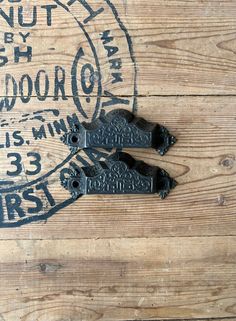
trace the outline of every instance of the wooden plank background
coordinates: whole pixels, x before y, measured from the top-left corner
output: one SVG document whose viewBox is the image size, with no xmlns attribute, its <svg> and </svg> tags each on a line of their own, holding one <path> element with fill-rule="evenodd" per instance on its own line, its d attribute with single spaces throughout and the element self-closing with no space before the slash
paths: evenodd
<svg viewBox="0 0 236 321">
<path fill-rule="evenodd" d="M 152 150 L 146 152 L 139 150 L 129 151 L 135 156 L 153 164 L 160 164 L 176 178 L 180 185 L 163 202 L 155 196 L 100 196 L 86 197 L 60 211 L 46 221 L 33 223 L 20 227 L 0 230 L 0 321 L 76 321 L 175 320 L 236 320 L 236 106 L 236 2 L 232 0 L 153 0 L 144 2 L 140 0 L 112 0 L 120 17 L 129 31 L 133 41 L 138 70 L 138 113 L 147 119 L 160 122 L 167 126 L 178 139 L 177 143 L 164 158 L 160 157 Z M 67 48 L 75 45 L 76 31 L 61 11 L 54 22 L 58 27 L 54 30 L 64 39 Z M 63 59 L 67 62 L 66 52 L 58 56 L 40 54 L 41 43 L 38 41 L 38 54 L 35 59 L 35 70 L 44 65 L 50 66 Z M 67 152 L 57 140 L 42 143 L 40 148 L 46 152 L 56 153 L 57 157 L 63 159 Z M 21 73 L 28 66 L 23 63 L 17 67 L 11 64 L 5 68 L 3 72 Z M 60 201 L 64 199 L 65 192 L 56 181 L 52 188 Z M 11 113 L 11 117 L 19 117 L 19 112 L 28 111 L 26 105 L 18 103 L 17 108 Z M 117 95 L 128 96 L 128 89 L 122 86 L 115 88 Z M 40 20 L 46 17 L 39 15 L 39 27 L 31 34 L 35 42 L 41 29 Z M 42 102 L 32 98 L 36 110 L 42 108 Z M 5 166 L 5 154 L 0 150 L 1 168 Z M 71 96 L 64 104 L 70 108 L 73 101 Z M 52 100 L 43 102 L 45 108 L 50 108 Z M 103 23 L 108 26 L 113 24 L 108 17 Z M 1 34 L 6 28 L 5 24 L 0 23 Z M 128 61 L 124 60 L 125 68 L 129 68 Z M 1 7 L 10 6 L 4 1 Z M 65 117 L 68 109 L 64 109 Z"/>
</svg>

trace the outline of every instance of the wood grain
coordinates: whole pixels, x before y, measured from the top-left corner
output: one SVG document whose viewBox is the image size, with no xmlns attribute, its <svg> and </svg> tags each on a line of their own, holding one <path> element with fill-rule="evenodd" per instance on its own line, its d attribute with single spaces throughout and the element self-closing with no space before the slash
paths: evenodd
<svg viewBox="0 0 236 321">
<path fill-rule="evenodd" d="M 151 5 L 144 9 L 142 1 L 130 1 L 133 5 L 129 11 L 130 15 L 134 12 L 134 16 L 131 20 L 127 17 L 128 23 L 131 28 L 134 39 L 137 59 L 140 67 L 139 82 L 140 93 L 145 94 L 179 95 L 182 94 L 188 95 L 193 94 L 199 95 L 214 94 L 235 94 L 235 46 L 235 30 L 236 26 L 235 21 L 236 3 L 233 1 L 169 1 L 162 0 L 152 1 Z"/>
<path fill-rule="evenodd" d="M 0 241 L 0 275 L 1 279 L 0 298 L 1 319 L 9 321 L 22 320 L 28 321 L 81 320 L 89 321 L 94 320 L 162 320 L 166 318 L 177 319 L 235 317 L 236 259 L 236 237 L 212 237 L 190 238 L 182 238 L 101 240 L 15 241 Z"/>
<path fill-rule="evenodd" d="M 138 87 L 140 95 L 235 95 L 236 47 L 235 33 L 236 29 L 235 15 L 236 11 L 236 4 L 234 0 L 221 1 L 217 0 L 196 1 L 172 0 L 168 1 L 164 0 L 149 1 L 144 8 L 142 0 L 132 0 L 126 1 L 112 0 L 133 40 L 135 55 L 138 67 Z M 78 38 L 83 45 L 85 41 L 72 18 L 62 9 L 58 9 L 57 14 L 53 16 L 54 25 L 59 27 L 45 28 L 45 11 L 39 11 L 38 23 L 37 27 L 31 30 L 31 41 L 34 45 L 35 56 L 33 66 L 22 62 L 19 67 L 13 63 L 11 58 L 9 65 L 5 68 L 6 72 L 13 73 L 17 79 L 22 75 L 22 70 L 26 71 L 33 76 L 40 69 L 45 66 L 48 71 L 50 78 L 53 78 L 54 71 L 53 66 L 59 64 L 70 70 L 74 52 L 78 45 Z M 126 71 L 127 83 L 120 83 L 114 87 L 114 92 L 121 95 L 128 94 L 129 85 L 132 86 L 133 80 L 130 73 Z M 103 25 L 104 30 L 113 26 L 114 33 L 118 32 L 110 16 L 105 14 Z M 129 62 L 126 48 L 121 48 L 121 56 L 123 60 L 124 72 L 129 69 Z M 36 0 L 31 0 L 32 4 L 39 6 L 47 3 L 55 3 L 52 1 L 41 1 L 39 5 Z M 107 67 L 104 59 L 101 64 L 105 79 Z M 7 31 L 7 25 L 0 19 L 0 26 L 2 31 Z M 53 41 L 57 52 L 49 50 Z M 54 41 L 55 39 L 66 39 L 66 41 Z M 69 88 L 70 79 L 69 74 L 67 84 Z M 102 0 L 94 0 L 95 5 Z M 3 8 L 7 7 L 6 3 L 2 3 Z"/>
<path fill-rule="evenodd" d="M 139 115 L 151 120 L 165 124 L 178 139 L 177 145 L 164 157 L 160 157 L 154 150 L 129 150 L 132 155 L 154 165 L 159 165 L 167 170 L 172 176 L 176 178 L 179 184 L 166 200 L 162 201 L 156 196 L 112 196 L 87 196 L 56 214 L 48 220 L 46 225 L 42 222 L 33 223 L 24 227 L 12 229 L 0 229 L 0 239 L 29 239 L 82 238 L 145 237 L 180 236 L 235 235 L 236 225 L 236 213 L 235 209 L 236 201 L 235 187 L 236 183 L 235 158 L 236 152 L 235 111 L 235 98 L 218 97 L 166 98 L 145 97 L 139 99 Z M 43 171 L 49 170 L 59 156 L 62 159 L 66 157 L 69 149 L 60 142 L 59 137 L 32 144 L 34 151 L 50 150 L 51 164 L 47 162 Z M 59 184 L 59 177 L 55 176 L 55 182 L 49 187 L 59 202 L 63 201 L 68 195 Z M 26 129 L 24 135 L 30 135 L 31 121 L 23 125 Z M 36 101 L 34 107 L 38 107 Z M 22 105 L 18 105 L 19 111 Z M 68 111 L 70 104 L 68 100 Z"/>
<path fill-rule="evenodd" d="M 58 212 L 47 220 L 33 223 L 15 228 L 0 228 L 0 321 L 131 321 L 135 320 L 210 321 L 236 321 L 236 107 L 236 84 L 236 0 L 230 0 L 127 0 L 112 0 L 123 22 L 132 38 L 138 73 L 138 114 L 148 120 L 163 123 L 179 140 L 165 157 L 160 157 L 152 150 L 128 150 L 132 155 L 154 165 L 160 165 L 176 178 L 179 184 L 166 200 L 162 201 L 156 196 L 101 196 L 85 197 Z M 1 110 L 0 127 L 0 144 L 5 144 L 6 133 L 21 130 L 24 139 L 31 141 L 30 146 L 0 148 L 0 178 L 6 178 L 6 171 L 9 167 L 8 151 L 20 151 L 23 159 L 23 173 L 15 180 L 19 185 L 33 180 L 25 171 L 32 168 L 27 155 L 28 151 L 39 152 L 42 157 L 42 172 L 34 177 L 38 179 L 56 166 L 68 156 L 68 149 L 61 143 L 59 133 L 52 138 L 47 131 L 47 139 L 32 141 L 32 130 L 42 125 L 46 128 L 56 120 L 64 119 L 75 111 L 71 88 L 71 67 L 76 53 L 80 46 L 84 48 L 89 62 L 93 59 L 86 40 L 72 17 L 61 8 L 53 16 L 53 26 L 45 27 L 46 11 L 41 9 L 42 5 L 56 3 L 52 0 L 22 0 L 22 6 L 36 5 L 38 10 L 37 25 L 32 30 L 27 44 L 33 44 L 33 61 L 29 65 L 23 61 L 19 64 L 13 62 L 13 46 L 22 44 L 22 39 L 18 36 L 19 26 L 15 25 L 14 43 L 6 48 L 10 63 L 0 69 L 0 98 L 5 96 L 4 79 L 6 73 L 13 75 L 18 83 L 22 75 L 28 73 L 34 82 L 39 69 L 45 69 L 50 80 L 49 97 L 42 102 L 32 97 L 29 104 L 23 104 L 18 97 L 15 107 L 11 111 Z M 127 99 L 133 99 L 134 74 L 126 43 L 119 46 L 119 54 L 122 59 L 124 80 L 112 86 L 109 76 L 108 58 L 100 58 L 104 89 L 108 88 L 115 94 Z M 99 30 L 110 30 L 121 40 L 122 34 L 110 12 L 106 11 L 102 20 L 87 27 L 95 44 L 98 55 L 104 54 L 104 49 L 99 41 Z M 58 64 L 67 70 L 65 85 L 67 100 L 53 100 L 55 69 Z M 49 189 L 59 204 L 70 196 L 60 185 L 58 172 L 53 177 Z M 3 38 L 4 32 L 13 31 L 0 18 L 0 50 L 4 45 Z M 19 3 L 10 4 L 4 0 L 0 5 L 4 10 Z M 104 0 L 89 0 L 97 8 Z M 39 110 L 44 110 L 43 119 L 34 117 Z M 88 117 L 92 117 L 94 110 L 88 106 L 86 110 Z M 44 197 L 43 211 L 47 211 L 49 204 Z M 58 108 L 59 114 L 44 111 Z M 75 9 L 76 14 L 83 16 L 83 12 Z M 0 199 L 5 200 L 5 193 L 0 193 Z M 80 99 L 85 101 L 85 96 L 79 95 Z M 92 102 L 96 100 L 96 95 L 91 97 Z M 27 8 L 26 16 L 31 17 Z M 37 96 L 34 89 L 32 96 Z M 41 196 L 40 191 L 34 193 Z M 26 202 L 24 210 L 28 209 Z"/>
</svg>

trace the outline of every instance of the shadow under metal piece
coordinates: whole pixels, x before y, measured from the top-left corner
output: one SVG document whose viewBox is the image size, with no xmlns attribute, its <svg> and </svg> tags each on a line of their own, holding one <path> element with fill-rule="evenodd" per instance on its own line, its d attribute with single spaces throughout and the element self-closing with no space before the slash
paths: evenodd
<svg viewBox="0 0 236 321">
<path fill-rule="evenodd" d="M 121 152 L 116 152 L 107 158 L 104 162 L 100 161 L 95 166 L 81 167 L 75 167 L 71 168 L 69 177 L 63 179 L 61 182 L 64 187 L 69 190 L 73 198 L 76 199 L 84 195 L 95 194 L 158 194 L 163 199 L 169 194 L 170 190 L 174 188 L 177 184 L 175 180 L 171 178 L 167 172 L 160 168 L 155 166 L 150 166 L 142 161 L 138 161 L 128 154 Z"/>
<path fill-rule="evenodd" d="M 102 112 L 99 118 L 90 123 L 83 122 L 83 123 L 73 126 L 73 128 L 60 139 L 69 147 L 72 153 L 76 153 L 78 150 L 86 148 L 116 148 L 120 149 L 125 148 L 149 148 L 151 147 L 155 149 L 163 156 L 176 141 L 175 137 L 171 135 L 167 129 L 159 124 L 148 122 L 142 118 L 136 116 L 127 110 L 121 109 L 117 109 L 106 113 Z"/>
</svg>

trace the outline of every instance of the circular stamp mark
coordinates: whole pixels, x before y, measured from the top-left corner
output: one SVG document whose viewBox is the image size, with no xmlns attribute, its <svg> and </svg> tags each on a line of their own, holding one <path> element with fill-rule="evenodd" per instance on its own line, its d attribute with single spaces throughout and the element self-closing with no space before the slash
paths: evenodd
<svg viewBox="0 0 236 321">
<path fill-rule="evenodd" d="M 126 108 L 135 112 L 137 108 L 136 65 L 131 38 L 111 0 L 71 0 L 67 1 L 53 0 L 43 6 L 33 5 L 29 8 L 27 0 L 14 3 L 6 0 L 0 8 L 0 25 L 4 25 L 4 37 L 2 41 L 4 45 L 0 50 L 0 79 L 3 90 L 0 94 L 0 150 L 1 154 L 0 185 L 0 227 L 13 227 L 39 220 L 46 220 L 52 215 L 73 202 L 69 194 L 65 195 L 65 191 L 60 185 L 60 176 L 65 174 L 69 163 L 83 165 L 94 163 L 107 155 L 107 151 L 87 150 L 78 155 L 69 154 L 67 148 L 61 143 L 60 138 L 72 124 L 97 117 L 102 109 Z"/>
</svg>

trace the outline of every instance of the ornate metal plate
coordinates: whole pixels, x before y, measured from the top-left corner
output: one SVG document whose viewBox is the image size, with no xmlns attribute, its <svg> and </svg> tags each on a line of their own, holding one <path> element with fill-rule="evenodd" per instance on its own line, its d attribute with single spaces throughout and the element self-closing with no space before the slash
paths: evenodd
<svg viewBox="0 0 236 321">
<path fill-rule="evenodd" d="M 148 122 L 142 118 L 137 117 L 127 110 L 117 109 L 105 114 L 104 112 L 94 121 L 90 123 L 86 123 L 84 122 L 74 127 L 62 137 L 62 141 L 69 146 L 70 150 L 74 153 L 80 149 L 93 147 L 94 148 L 120 148 L 118 149 L 127 148 L 148 148 L 152 147 L 158 151 L 163 156 L 176 141 L 176 138 L 170 134 L 166 128 L 158 124 Z"/>
<path fill-rule="evenodd" d="M 71 168 L 69 177 L 63 179 L 61 183 L 68 190 L 69 190 L 73 198 L 77 199 L 83 195 L 90 194 L 158 194 L 163 199 L 169 194 L 170 190 L 176 186 L 177 182 L 169 176 L 167 172 L 160 168 L 155 166 L 151 166 L 141 161 L 137 161 L 127 153 L 117 152 L 107 158 L 104 162 L 100 161 L 95 166 L 81 167 L 77 167 Z"/>
</svg>

